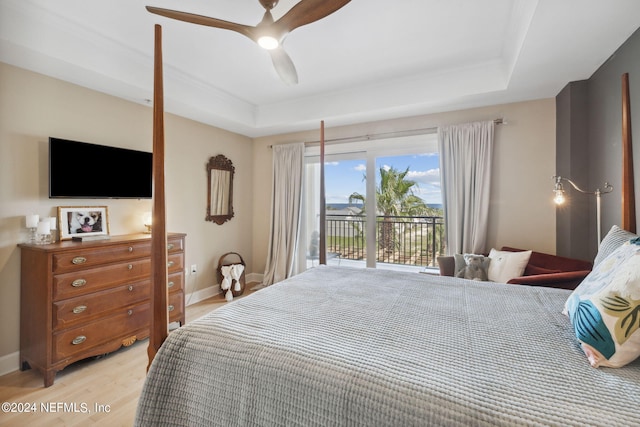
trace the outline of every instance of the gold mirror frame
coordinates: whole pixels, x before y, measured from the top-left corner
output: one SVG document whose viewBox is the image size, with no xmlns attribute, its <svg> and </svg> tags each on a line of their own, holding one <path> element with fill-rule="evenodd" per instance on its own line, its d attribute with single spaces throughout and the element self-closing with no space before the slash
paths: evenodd
<svg viewBox="0 0 640 427">
<path fill-rule="evenodd" d="M 235 168 L 230 160 L 223 155 L 218 155 L 214 157 L 211 157 L 206 166 L 208 182 L 207 183 L 207 211 L 205 220 L 214 222 L 220 225 L 234 217 L 233 204 L 233 179 Z"/>
</svg>

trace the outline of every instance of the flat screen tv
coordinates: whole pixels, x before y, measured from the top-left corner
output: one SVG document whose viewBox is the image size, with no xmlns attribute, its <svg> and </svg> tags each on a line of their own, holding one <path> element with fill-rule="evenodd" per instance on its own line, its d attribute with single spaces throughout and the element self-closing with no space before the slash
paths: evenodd
<svg viewBox="0 0 640 427">
<path fill-rule="evenodd" d="M 114 147 L 50 137 L 49 142 L 49 198 L 126 198 L 147 199 L 152 197 L 152 154 L 148 152 Z"/>
</svg>

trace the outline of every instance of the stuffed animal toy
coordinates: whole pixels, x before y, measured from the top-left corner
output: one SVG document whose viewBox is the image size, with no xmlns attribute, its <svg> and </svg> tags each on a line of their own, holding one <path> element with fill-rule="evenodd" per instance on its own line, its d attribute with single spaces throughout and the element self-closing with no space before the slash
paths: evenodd
<svg viewBox="0 0 640 427">
<path fill-rule="evenodd" d="M 457 273 L 456 277 L 472 280 L 481 281 L 488 281 L 487 268 L 485 264 L 485 257 L 480 255 L 469 254 L 464 256 L 466 266 Z"/>
</svg>

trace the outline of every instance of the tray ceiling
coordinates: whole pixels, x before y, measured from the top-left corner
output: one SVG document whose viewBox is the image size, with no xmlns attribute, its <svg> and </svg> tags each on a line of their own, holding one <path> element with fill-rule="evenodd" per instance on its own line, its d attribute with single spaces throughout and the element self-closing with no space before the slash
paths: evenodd
<svg viewBox="0 0 640 427">
<path fill-rule="evenodd" d="M 153 25 L 162 24 L 166 111 L 252 137 L 317 128 L 320 119 L 333 126 L 556 96 L 568 82 L 589 78 L 640 25 L 640 3 L 636 0 L 405 0 L 394 2 L 379 0 L 355 0 L 324 19 L 292 31 L 283 44 L 296 66 L 300 83 L 290 87 L 279 81 L 267 52 L 248 39 L 234 32 L 171 20 L 146 12 L 146 5 L 180 10 L 250 25 L 258 24 L 264 11 L 257 0 L 112 0 L 105 2 L 78 0 L 1 0 L 0 5 L 0 61 L 142 104 L 150 104 L 153 94 Z M 275 20 L 292 7 L 297 0 L 281 0 L 273 11 Z"/>
</svg>

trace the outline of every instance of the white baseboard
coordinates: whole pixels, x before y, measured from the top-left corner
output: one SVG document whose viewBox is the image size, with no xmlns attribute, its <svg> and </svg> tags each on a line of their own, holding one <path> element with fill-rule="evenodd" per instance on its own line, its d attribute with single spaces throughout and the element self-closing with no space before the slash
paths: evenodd
<svg viewBox="0 0 640 427">
<path fill-rule="evenodd" d="M 257 282 L 262 283 L 264 275 L 259 273 L 250 273 L 246 275 L 246 282 Z"/>
<path fill-rule="evenodd" d="M 0 357 L 0 376 L 13 372 L 19 369 L 19 352 L 16 352 Z"/>
<path fill-rule="evenodd" d="M 185 306 L 191 305 L 212 297 L 216 295 L 221 293 L 220 285 L 215 285 L 201 290 L 190 293 L 185 295 Z"/>
<path fill-rule="evenodd" d="M 219 283 L 215 285 L 198 291 L 196 291 L 185 295 L 185 306 L 191 305 L 212 297 L 222 293 Z M 255 282 L 262 283 L 263 278 L 263 274 L 255 273 L 248 273 L 245 278 L 246 283 L 251 283 Z"/>
</svg>

